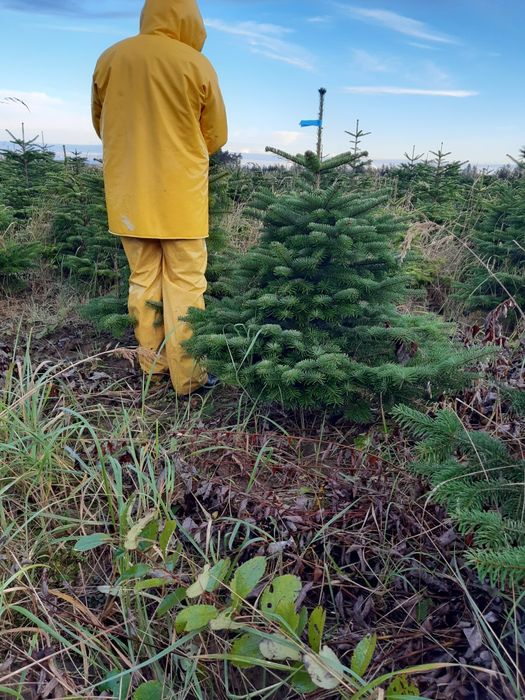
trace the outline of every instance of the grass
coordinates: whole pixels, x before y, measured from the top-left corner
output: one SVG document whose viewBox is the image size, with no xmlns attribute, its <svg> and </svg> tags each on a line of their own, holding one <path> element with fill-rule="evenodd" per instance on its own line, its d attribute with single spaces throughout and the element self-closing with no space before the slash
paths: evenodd
<svg viewBox="0 0 525 700">
<path fill-rule="evenodd" d="M 113 671 L 121 674 L 120 692 L 109 697 L 127 697 L 142 681 L 161 681 L 169 698 L 296 698 L 277 670 L 239 671 L 224 662 L 229 634 L 179 636 L 174 630 L 174 617 L 157 618 L 153 612 L 168 590 L 192 583 L 205 564 L 227 556 L 239 563 L 259 554 L 269 558 L 269 577 L 291 573 L 303 579 L 302 597 L 309 610 L 320 604 L 328 611 L 327 642 L 346 661 L 364 634 L 375 629 L 380 640 L 369 678 L 422 663 L 455 663 L 457 671 L 435 668 L 419 678 L 420 689 L 431 698 L 449 697 L 447 689 L 481 676 L 462 659 L 468 647 L 458 620 L 474 625 L 495 607 L 491 596 L 466 569 L 451 570 L 447 559 L 461 555 L 461 541 L 437 547 L 450 529 L 440 510 L 427 504 L 423 488 L 397 465 L 407 446 L 382 433 L 360 436 L 342 426 L 297 425 L 281 416 L 269 416 L 243 398 L 224 392 L 210 401 L 172 402 L 168 390 L 137 381 L 130 389 L 129 378 L 103 379 L 106 387 L 78 383 L 96 367 L 110 371 L 119 350 L 69 363 L 33 363 L 30 351 L 18 348 L 0 393 L 0 620 L 0 686 L 6 697 L 98 697 L 103 680 Z M 134 582 L 116 589 L 117 578 L 132 565 L 159 562 L 154 552 L 121 552 L 121 541 L 130 527 L 151 512 L 178 525 L 167 554 L 177 560 L 169 586 L 142 590 Z M 487 674 L 490 698 L 510 698 L 523 681 L 505 641 L 495 642 L 495 629 L 482 626 L 494 668 Z M 78 539 L 98 533 L 108 544 L 80 553 L 74 549 Z M 522 612 L 518 598 L 502 632 L 508 639 Z M 314 697 L 337 698 L 340 692 L 319 691 Z M 468 664 L 479 666 L 479 655 L 472 654 Z M 260 628 L 257 615 L 249 623 Z"/>
<path fill-rule="evenodd" d="M 261 698 L 276 700 L 303 697 L 289 687 L 289 675 L 277 661 L 255 669 L 236 669 L 227 660 L 234 636 L 229 631 L 177 633 L 175 621 L 180 605 L 161 617 L 157 612 L 165 597 L 193 584 L 205 566 L 229 557 L 234 567 L 261 555 L 269 562 L 262 585 L 284 574 L 301 577 L 300 600 L 310 612 L 320 605 L 327 611 L 326 642 L 348 667 L 357 644 L 371 632 L 377 634 L 377 649 L 363 682 L 363 697 L 383 698 L 366 683 L 425 663 L 426 668 L 414 677 L 422 695 L 435 700 L 466 697 L 495 700 L 525 698 L 523 671 L 525 603 L 521 591 L 498 592 L 481 583 L 464 562 L 465 544 L 442 509 L 430 503 L 427 488 L 405 470 L 414 448 L 387 424 L 360 434 L 354 427 L 305 414 L 296 417 L 264 408 L 242 393 L 224 389 L 206 400 L 178 401 L 167 385 L 153 384 L 133 371 L 134 351 L 96 335 L 74 315 L 79 301 L 67 285 L 40 271 L 30 274 L 31 294 L 10 295 L 0 343 L 0 698 L 130 698 L 142 682 L 159 682 L 166 698 L 215 700 Z M 404 247 L 423 251 L 424 265 L 438 271 L 436 306 L 442 306 L 442 274 L 453 279 L 469 253 L 444 226 L 437 231 L 424 224 L 413 227 Z M 127 550 L 123 544 L 133 527 L 153 514 L 161 530 L 172 521 L 176 527 L 164 553 L 152 533 L 150 547 Z M 236 248 L 243 251 L 259 239 L 260 227 L 245 215 L 246 204 L 236 205 L 225 222 Z M 261 587 L 243 602 L 242 619 L 247 628 L 269 635 L 277 629 L 257 610 Z M 477 418 L 492 431 L 498 429 L 501 399 L 489 417 L 468 393 L 456 401 L 467 421 Z M 346 689 L 318 690 L 307 697 L 326 700 L 353 698 L 350 679 Z M 202 600 L 223 607 L 229 594 L 227 585 Z M 46 236 L 46 220 L 35 217 L 30 239 Z M 78 543 L 94 537 L 99 544 L 79 552 Z M 304 639 L 291 639 L 304 652 Z"/>
</svg>

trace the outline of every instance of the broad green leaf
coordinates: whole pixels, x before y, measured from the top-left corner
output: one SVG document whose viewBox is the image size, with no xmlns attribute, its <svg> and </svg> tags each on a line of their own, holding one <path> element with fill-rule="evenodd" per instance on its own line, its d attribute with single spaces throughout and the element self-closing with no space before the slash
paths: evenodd
<svg viewBox="0 0 525 700">
<path fill-rule="evenodd" d="M 279 624 L 286 631 L 292 630 L 291 631 L 298 634 L 298 630 L 300 623 L 300 615 L 296 611 L 294 602 L 290 601 L 291 602 L 280 604 L 278 616 L 284 621 Z"/>
<path fill-rule="evenodd" d="M 19 692 L 9 688 L 5 686 L 0 685 L 0 693 L 4 693 L 3 694 L 8 697 L 13 697 L 17 699 L 18 700 L 23 700 L 22 696 Z"/>
<path fill-rule="evenodd" d="M 118 700 L 126 700 L 128 697 L 132 678 L 131 673 L 122 676 L 122 670 L 114 670 L 107 674 L 106 679 L 100 687 L 101 690 L 110 692 L 113 697 L 118 698 Z M 121 676 L 115 680 L 114 676 Z"/>
<path fill-rule="evenodd" d="M 313 682 L 310 677 L 307 671 L 302 667 L 295 672 L 290 680 L 291 686 L 298 692 L 304 695 L 311 693 L 317 690 L 317 686 Z"/>
<path fill-rule="evenodd" d="M 308 638 L 310 646 L 315 653 L 319 653 L 321 649 L 326 619 L 326 611 L 321 607 L 317 607 L 312 611 L 310 618 L 308 630 Z"/>
<path fill-rule="evenodd" d="M 155 588 L 160 588 L 164 587 L 171 582 L 165 578 L 152 578 L 146 580 L 137 582 L 135 586 L 135 592 L 139 592 L 150 589 Z"/>
<path fill-rule="evenodd" d="M 261 580 L 265 574 L 267 561 L 265 557 L 256 557 L 242 564 L 236 571 L 230 583 L 230 586 L 232 590 L 234 603 L 238 606 L 251 593 Z"/>
<path fill-rule="evenodd" d="M 223 611 L 214 619 L 210 620 L 210 629 L 214 631 L 233 630 L 238 630 L 244 628 L 246 625 L 239 623 L 232 619 L 231 612 Z"/>
<path fill-rule="evenodd" d="M 152 681 L 145 683 L 138 687 L 133 696 L 133 700 L 162 700 L 163 696 L 163 688 L 162 684 L 156 681 Z"/>
<path fill-rule="evenodd" d="M 134 506 L 136 499 L 136 495 L 132 495 L 125 504 L 123 502 L 119 510 L 119 533 L 121 540 L 124 538 L 125 534 L 129 528 L 129 523 L 131 520 L 130 514 Z"/>
<path fill-rule="evenodd" d="M 105 595 L 115 597 L 119 596 L 122 590 L 121 586 L 102 585 L 97 587 L 97 591 Z"/>
<path fill-rule="evenodd" d="M 79 538 L 74 547 L 74 551 L 79 552 L 86 552 L 104 545 L 110 544 L 112 542 L 112 538 L 109 534 L 103 533 L 97 533 L 95 534 Z"/>
<path fill-rule="evenodd" d="M 299 616 L 299 622 L 296 630 L 297 636 L 301 636 L 306 628 L 308 621 L 308 611 L 306 607 L 302 607 L 300 611 Z"/>
<path fill-rule="evenodd" d="M 124 548 L 129 551 L 135 550 L 138 548 L 140 539 L 143 531 L 150 522 L 157 517 L 156 511 L 151 511 L 130 528 L 125 538 L 124 544 Z"/>
<path fill-rule="evenodd" d="M 353 672 L 361 678 L 366 674 L 374 655 L 377 644 L 377 635 L 368 635 L 359 642 L 353 653 L 351 661 L 351 668 Z"/>
<path fill-rule="evenodd" d="M 418 603 L 416 607 L 416 618 L 418 623 L 421 624 L 429 618 L 432 607 L 433 603 L 430 598 L 422 598 Z"/>
<path fill-rule="evenodd" d="M 146 552 L 153 547 L 157 540 L 159 529 L 159 524 L 158 520 L 154 520 L 145 527 L 140 534 L 140 539 L 138 547 L 139 551 Z"/>
<path fill-rule="evenodd" d="M 163 556 L 165 559 L 167 552 L 168 547 L 172 536 L 177 528 L 177 522 L 173 520 L 168 520 L 165 525 L 159 539 L 159 546 Z"/>
<path fill-rule="evenodd" d="M 230 566 L 230 559 L 223 559 L 212 567 L 206 565 L 194 584 L 187 589 L 187 597 L 190 599 L 196 598 L 206 592 L 210 593 L 215 591 L 222 582 L 228 571 Z"/>
<path fill-rule="evenodd" d="M 209 581 L 206 590 L 209 594 L 210 593 L 214 592 L 223 582 L 230 568 L 231 564 L 231 560 L 228 558 L 221 560 L 211 568 L 210 573 Z"/>
<path fill-rule="evenodd" d="M 172 573 L 179 562 L 181 555 L 183 550 L 182 543 L 179 543 L 175 552 L 172 554 L 166 557 L 165 562 L 165 566 L 168 571 Z"/>
<path fill-rule="evenodd" d="M 282 660 L 301 661 L 301 652 L 297 645 L 292 643 L 284 637 L 275 634 L 272 639 L 265 639 L 259 644 L 259 649 L 263 657 L 269 660 L 275 660 L 280 661 Z"/>
<path fill-rule="evenodd" d="M 179 633 L 199 630 L 207 626 L 210 621 L 217 617 L 219 613 L 215 606 L 207 605 L 195 605 L 184 608 L 177 616 L 175 622 L 176 631 Z"/>
<path fill-rule="evenodd" d="M 401 675 L 396 677 L 387 688 L 386 695 L 387 700 L 396 700 L 409 697 L 412 698 L 419 698 L 419 690 L 416 684 L 411 682 L 406 676 Z"/>
<path fill-rule="evenodd" d="M 234 641 L 230 652 L 232 656 L 253 659 L 262 658 L 259 647 L 260 641 L 259 637 L 251 633 L 247 633 L 239 637 Z M 240 669 L 252 668 L 255 664 L 245 663 L 238 661 L 233 661 L 232 665 Z"/>
<path fill-rule="evenodd" d="M 344 668 L 335 653 L 328 647 L 324 646 L 318 655 L 308 653 L 303 656 L 303 661 L 306 669 L 310 677 L 317 687 L 329 690 L 334 690 L 340 685 L 344 677 Z"/>
<path fill-rule="evenodd" d="M 404 668 L 402 672 L 389 672 L 376 677 L 355 693 L 352 700 L 359 700 L 369 697 L 372 690 L 379 688 L 392 681 L 393 678 L 402 675 L 406 676 L 414 674 L 424 674 L 439 670 L 454 668 L 454 664 L 450 663 L 428 663 Z M 405 696 L 406 700 L 431 700 L 423 696 L 417 695 L 416 698 L 409 696 Z M 476 666 L 471 668 L 478 670 Z"/>
<path fill-rule="evenodd" d="M 188 599 L 193 599 L 198 597 L 205 593 L 207 589 L 208 585 L 210 581 L 210 565 L 206 565 L 194 584 L 188 587 L 186 594 Z"/>
<path fill-rule="evenodd" d="M 297 576 L 289 575 L 285 575 L 276 578 L 271 582 L 261 595 L 260 606 L 261 612 L 281 616 L 285 619 L 289 616 L 290 608 L 295 609 L 295 603 L 300 593 L 302 586 L 301 580 Z M 290 625 L 296 630 L 296 625 Z"/>
<path fill-rule="evenodd" d="M 117 581 L 117 584 L 130 580 L 139 579 L 146 575 L 150 572 L 151 568 L 148 564 L 138 564 L 125 570 L 121 575 Z"/>
<path fill-rule="evenodd" d="M 159 605 L 156 611 L 156 617 L 162 617 L 170 611 L 181 603 L 186 597 L 186 589 L 182 588 L 177 588 L 177 589 L 164 598 L 164 599 Z"/>
</svg>

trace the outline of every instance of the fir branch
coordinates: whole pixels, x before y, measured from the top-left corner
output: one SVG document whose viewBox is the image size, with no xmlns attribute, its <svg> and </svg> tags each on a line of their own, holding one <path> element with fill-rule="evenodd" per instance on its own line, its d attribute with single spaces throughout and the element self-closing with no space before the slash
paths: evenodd
<svg viewBox="0 0 525 700">
<path fill-rule="evenodd" d="M 303 167 L 306 167 L 306 159 L 304 155 L 299 154 L 295 156 L 284 151 L 271 147 L 266 147 L 264 151 L 272 153 L 280 157 Z"/>
<path fill-rule="evenodd" d="M 510 547 L 496 551 L 479 549 L 473 550 L 467 553 L 466 558 L 467 562 L 476 568 L 481 579 L 488 579 L 492 586 L 498 586 L 502 588 L 509 586 L 521 586 L 525 581 L 525 546 L 520 547 Z"/>
</svg>

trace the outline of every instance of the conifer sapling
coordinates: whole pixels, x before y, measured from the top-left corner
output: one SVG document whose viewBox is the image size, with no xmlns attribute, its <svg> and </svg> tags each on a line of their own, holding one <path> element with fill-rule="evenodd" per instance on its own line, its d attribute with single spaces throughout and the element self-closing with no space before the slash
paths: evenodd
<svg viewBox="0 0 525 700">
<path fill-rule="evenodd" d="M 191 309 L 189 317 L 195 333 L 187 348 L 223 381 L 245 388 L 253 398 L 279 402 L 287 408 L 342 409 L 356 420 L 369 420 L 373 405 L 385 405 L 434 392 L 464 381 L 465 356 L 449 342 L 449 330 L 433 315 L 408 316 L 397 309 L 408 297 L 406 282 L 394 245 L 406 227 L 386 206 L 387 197 L 378 192 L 346 191 L 338 182 L 325 186 L 322 176 L 338 167 L 355 163 L 360 154 L 346 153 L 324 161 L 312 152 L 296 156 L 270 149 L 305 169 L 305 177 L 297 181 L 295 191 L 279 195 L 268 191 L 260 193 L 254 205 L 255 214 L 263 220 L 263 231 L 260 243 L 239 259 L 229 275 L 227 295 L 220 301 L 211 301 L 207 311 Z"/>
</svg>

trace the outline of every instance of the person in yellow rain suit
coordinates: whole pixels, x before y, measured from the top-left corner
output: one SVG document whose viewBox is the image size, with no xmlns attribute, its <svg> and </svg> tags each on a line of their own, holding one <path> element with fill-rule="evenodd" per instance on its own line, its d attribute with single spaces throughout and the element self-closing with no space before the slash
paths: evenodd
<svg viewBox="0 0 525 700">
<path fill-rule="evenodd" d="M 98 60 L 93 79 L 92 100 L 93 124 L 103 143 L 104 176 L 110 232 L 121 238 L 130 268 L 129 312 L 135 321 L 141 367 L 147 374 L 169 374 L 177 394 L 185 395 L 214 383 L 204 368 L 198 366 L 180 345 L 191 336 L 191 329 L 182 320 L 190 307 L 204 308 L 207 263 L 209 155 L 220 149 L 227 142 L 227 120 L 216 72 L 201 52 L 207 35 L 196 0 L 146 0 L 141 16 L 140 33 L 109 48 Z M 159 302 L 163 303 L 163 326 L 157 323 Z"/>
</svg>

